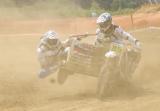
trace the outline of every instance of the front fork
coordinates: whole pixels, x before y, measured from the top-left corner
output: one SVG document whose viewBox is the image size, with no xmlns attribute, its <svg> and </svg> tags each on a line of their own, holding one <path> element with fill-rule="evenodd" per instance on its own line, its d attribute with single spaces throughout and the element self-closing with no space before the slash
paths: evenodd
<svg viewBox="0 0 160 111">
<path fill-rule="evenodd" d="M 118 64 L 116 63 L 118 63 L 118 59 L 116 53 L 112 51 L 110 51 L 106 53 L 105 55 L 106 59 L 105 62 L 102 67 L 99 75 L 99 79 L 98 84 L 97 93 L 101 100 L 104 96 L 110 96 L 112 94 L 112 90 L 114 86 L 113 86 L 115 82 L 115 79 L 118 73 L 117 74 L 118 69 L 117 71 Z"/>
</svg>

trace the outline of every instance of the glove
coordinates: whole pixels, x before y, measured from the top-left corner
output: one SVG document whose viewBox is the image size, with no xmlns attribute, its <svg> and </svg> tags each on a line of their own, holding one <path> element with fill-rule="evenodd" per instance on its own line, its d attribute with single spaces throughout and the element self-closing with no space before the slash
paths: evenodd
<svg viewBox="0 0 160 111">
<path fill-rule="evenodd" d="M 138 41 L 136 41 L 135 44 L 135 48 L 139 51 L 141 51 L 141 43 Z"/>
</svg>

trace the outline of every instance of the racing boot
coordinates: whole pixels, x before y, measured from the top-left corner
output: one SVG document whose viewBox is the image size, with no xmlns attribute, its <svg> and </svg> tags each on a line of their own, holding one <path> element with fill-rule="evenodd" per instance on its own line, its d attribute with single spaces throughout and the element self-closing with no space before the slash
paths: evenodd
<svg viewBox="0 0 160 111">
<path fill-rule="evenodd" d="M 48 69 L 41 69 L 38 75 L 40 79 L 41 78 L 42 79 L 46 77 L 51 74 L 51 71 Z"/>
</svg>

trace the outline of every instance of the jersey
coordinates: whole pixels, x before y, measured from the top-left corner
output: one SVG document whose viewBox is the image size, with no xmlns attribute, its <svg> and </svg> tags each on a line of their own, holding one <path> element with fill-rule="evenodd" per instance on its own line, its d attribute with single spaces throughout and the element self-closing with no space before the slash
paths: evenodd
<svg viewBox="0 0 160 111">
<path fill-rule="evenodd" d="M 96 46 L 100 46 L 104 47 L 105 45 L 105 47 L 109 46 L 111 42 L 124 42 L 122 41 L 127 40 L 133 45 L 135 45 L 138 40 L 135 38 L 130 34 L 125 31 L 120 27 L 115 25 L 114 24 L 111 28 L 111 29 L 109 33 L 102 32 L 99 28 L 96 30 L 96 35 L 97 33 L 95 44 Z"/>
</svg>

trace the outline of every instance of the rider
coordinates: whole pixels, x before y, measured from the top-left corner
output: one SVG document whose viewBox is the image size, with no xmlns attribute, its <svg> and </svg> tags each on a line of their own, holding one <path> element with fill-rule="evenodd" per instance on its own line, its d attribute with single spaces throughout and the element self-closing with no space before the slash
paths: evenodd
<svg viewBox="0 0 160 111">
<path fill-rule="evenodd" d="M 56 32 L 52 31 L 49 31 L 45 33 L 42 37 L 38 46 L 37 53 L 38 51 L 38 57 L 41 67 L 41 69 L 39 73 L 39 77 L 42 78 L 43 78 L 52 73 L 57 71 L 58 66 L 62 63 L 59 62 L 59 59 L 64 57 L 64 48 L 61 42 L 58 37 Z"/>
<path fill-rule="evenodd" d="M 139 40 L 138 40 L 135 38 L 130 34 L 124 31 L 121 27 L 114 24 L 113 25 L 112 18 L 112 17 L 110 13 L 102 13 L 97 19 L 96 24 L 97 22 L 98 28 L 96 31 L 97 37 L 96 36 L 95 46 L 100 47 L 104 47 L 106 48 L 110 46 L 112 41 L 117 42 L 124 42 L 122 41 L 127 40 L 131 45 L 135 47 L 138 51 L 134 52 L 136 51 L 130 51 L 132 52 L 131 55 L 131 56 L 135 55 L 134 56 L 136 60 L 133 62 L 137 62 L 134 64 L 138 64 L 140 57 L 140 49 L 141 49 Z M 111 58 L 115 56 L 115 54 L 111 51 L 107 54 L 105 55 L 111 57 Z"/>
<path fill-rule="evenodd" d="M 67 58 L 67 53 L 68 53 L 70 49 L 69 47 L 73 48 L 72 47 L 73 42 L 75 44 L 78 39 L 76 38 L 70 38 L 62 42 L 60 41 L 57 33 L 53 31 L 49 30 L 51 31 L 46 32 L 42 37 L 40 40 L 40 42 L 38 46 L 37 53 L 38 51 L 38 58 L 40 63 L 41 69 L 39 73 L 39 77 L 41 78 L 45 78 L 46 77 L 50 74 L 56 72 L 59 67 L 60 66 L 64 64 L 66 62 Z"/>
</svg>

